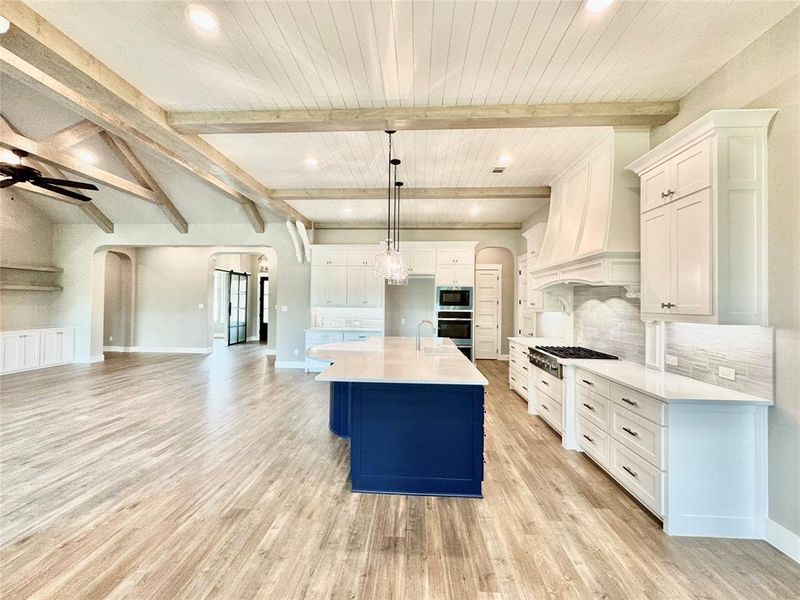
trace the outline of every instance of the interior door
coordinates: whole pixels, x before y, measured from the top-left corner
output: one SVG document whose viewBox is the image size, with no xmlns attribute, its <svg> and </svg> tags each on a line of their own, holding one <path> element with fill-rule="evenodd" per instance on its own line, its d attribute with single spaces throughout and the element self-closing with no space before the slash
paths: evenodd
<svg viewBox="0 0 800 600">
<path fill-rule="evenodd" d="M 269 305 L 269 277 L 261 277 L 259 281 L 259 341 L 264 343 L 268 342 Z"/>
<path fill-rule="evenodd" d="M 247 317 L 248 274 L 231 271 L 229 274 L 229 288 L 230 292 L 229 307 L 228 334 L 228 345 L 231 345 L 246 342 Z"/>
<path fill-rule="evenodd" d="M 499 354 L 499 340 L 500 278 L 499 271 L 495 269 L 478 269 L 476 273 L 475 326 L 475 355 L 477 359 L 497 359 Z"/>
</svg>

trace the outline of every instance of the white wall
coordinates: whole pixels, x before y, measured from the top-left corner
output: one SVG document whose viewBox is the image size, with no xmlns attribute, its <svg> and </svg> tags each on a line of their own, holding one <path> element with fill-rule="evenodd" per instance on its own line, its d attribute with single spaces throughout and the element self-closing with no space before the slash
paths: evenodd
<svg viewBox="0 0 800 600">
<path fill-rule="evenodd" d="M 102 312 L 103 308 L 102 285 L 93 286 L 92 281 L 104 281 L 105 253 L 95 251 L 121 246 L 134 246 L 139 248 L 176 246 L 201 248 L 205 255 L 205 269 L 200 286 L 196 277 L 184 287 L 164 282 L 179 298 L 168 300 L 186 311 L 192 325 L 184 329 L 177 325 L 151 319 L 137 325 L 137 335 L 163 326 L 166 331 L 154 334 L 153 341 L 192 347 L 211 346 L 210 312 L 206 316 L 206 334 L 196 334 L 195 317 L 204 310 L 211 311 L 209 304 L 212 287 L 209 258 L 214 253 L 223 250 L 235 252 L 262 252 L 267 248 L 274 249 L 279 283 L 275 303 L 287 306 L 287 311 L 278 313 L 276 339 L 277 362 L 295 361 L 303 362 L 304 330 L 309 321 L 309 265 L 296 263 L 293 246 L 284 222 L 269 222 L 264 234 L 255 233 L 249 225 L 191 225 L 188 234 L 180 234 L 170 225 L 117 225 L 113 234 L 105 234 L 93 225 L 58 225 L 55 232 L 54 253 L 64 270 L 62 299 L 56 309 L 58 323 L 77 327 L 76 356 L 78 360 L 98 360 L 102 351 Z M 139 289 L 154 277 L 156 270 L 151 257 L 139 260 L 140 276 L 145 279 Z M 137 315 L 161 310 L 146 298 L 145 305 L 138 308 Z M 173 271 L 178 280 L 184 280 L 184 274 Z M 205 303 L 204 309 L 197 308 L 200 303 Z"/>
<path fill-rule="evenodd" d="M 769 227 L 769 320 L 776 329 L 775 406 L 769 410 L 769 476 L 770 518 L 800 536 L 800 34 L 800 10 L 798 8 L 682 99 L 679 116 L 652 132 L 651 141 L 654 146 L 710 110 L 728 108 L 777 108 L 778 112 L 770 128 L 768 141 L 769 163 L 768 195 Z"/>
<path fill-rule="evenodd" d="M 411 277 L 407 286 L 386 286 L 385 303 L 385 332 L 387 336 L 416 336 L 418 323 L 422 320 L 430 320 L 436 323 L 435 299 L 435 285 L 433 277 L 419 278 Z M 423 335 L 428 336 L 432 335 L 429 327 L 425 326 Z M 401 322 L 405 318 L 405 325 Z"/>
<path fill-rule="evenodd" d="M 20 198 L 10 189 L 0 190 L 0 262 L 49 266 L 56 266 L 53 251 L 53 238 L 54 226 L 44 213 L 28 200 Z M 54 307 L 59 300 L 60 292 L 28 291 L 4 291 L 0 292 L 0 331 L 56 326 L 60 324 L 54 319 Z M 58 283 L 59 275 L 26 272 L 2 269 L 0 273 L 0 280 L 10 283 L 49 285 Z"/>
</svg>

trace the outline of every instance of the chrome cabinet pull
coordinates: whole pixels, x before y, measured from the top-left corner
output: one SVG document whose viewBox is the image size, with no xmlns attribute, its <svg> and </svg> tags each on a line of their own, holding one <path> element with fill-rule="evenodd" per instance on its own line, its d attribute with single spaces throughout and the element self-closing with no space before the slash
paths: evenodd
<svg viewBox="0 0 800 600">
<path fill-rule="evenodd" d="M 549 382 L 548 382 L 545 380 L 540 380 L 541 382 L 542 383 L 548 386 L 549 386 Z"/>
<path fill-rule="evenodd" d="M 542 404 L 541 403 L 541 407 L 544 409 L 549 411 L 549 409 L 546 405 Z"/>
<path fill-rule="evenodd" d="M 588 440 L 589 442 L 595 444 L 594 439 L 589 436 L 585 434 L 582 434 L 584 438 Z"/>
<path fill-rule="evenodd" d="M 635 437 L 639 437 L 639 436 L 638 432 L 634 431 L 629 428 L 625 427 L 621 427 L 623 428 L 621 429 L 630 435 Z"/>
<path fill-rule="evenodd" d="M 638 478 L 638 474 L 630 468 L 627 466 L 623 465 L 623 467 L 622 468 L 632 476 L 636 478 Z"/>
<path fill-rule="evenodd" d="M 595 411 L 595 409 L 593 406 L 586 403 L 583 403 L 583 407 L 584 406 L 588 409 L 592 411 Z"/>
<path fill-rule="evenodd" d="M 582 382 L 592 386 L 594 386 L 594 383 L 585 379 L 582 379 Z"/>
<path fill-rule="evenodd" d="M 632 406 L 638 406 L 638 403 L 627 398 L 623 397 L 621 397 L 621 400 L 627 403 Z"/>
</svg>

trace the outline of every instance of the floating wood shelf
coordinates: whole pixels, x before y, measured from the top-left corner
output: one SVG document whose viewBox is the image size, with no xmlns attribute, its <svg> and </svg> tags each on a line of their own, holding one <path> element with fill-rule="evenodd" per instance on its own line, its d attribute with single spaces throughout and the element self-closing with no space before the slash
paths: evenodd
<svg viewBox="0 0 800 600">
<path fill-rule="evenodd" d="M 0 263 L 0 269 L 6 269 L 37 272 L 62 273 L 63 269 L 59 267 L 51 266 L 30 265 L 14 263 Z"/>
<path fill-rule="evenodd" d="M 36 285 L 22 284 L 18 284 L 0 283 L 0 290 L 30 291 L 61 291 L 64 289 L 60 286 Z"/>
</svg>

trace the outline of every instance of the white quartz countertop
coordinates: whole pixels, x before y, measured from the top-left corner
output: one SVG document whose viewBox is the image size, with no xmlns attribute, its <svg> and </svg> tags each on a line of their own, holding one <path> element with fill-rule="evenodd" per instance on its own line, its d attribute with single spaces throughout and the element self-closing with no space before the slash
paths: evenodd
<svg viewBox="0 0 800 600">
<path fill-rule="evenodd" d="M 640 364 L 622 360 L 562 360 L 562 364 L 575 366 L 666 402 L 721 402 L 772 405 L 772 401 L 693 379 L 680 375 L 648 368 Z"/>
<path fill-rule="evenodd" d="M 334 363 L 314 379 L 325 382 L 367 382 L 425 384 L 488 385 L 488 381 L 468 358 L 462 354 L 449 338 L 422 338 L 420 351 L 416 351 L 416 339 L 409 337 L 375 337 L 363 341 L 341 342 L 314 346 L 306 350 L 306 355 L 313 359 L 330 361 Z"/>
</svg>

